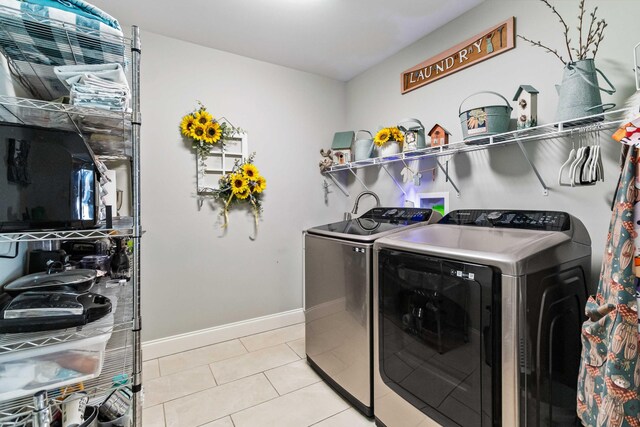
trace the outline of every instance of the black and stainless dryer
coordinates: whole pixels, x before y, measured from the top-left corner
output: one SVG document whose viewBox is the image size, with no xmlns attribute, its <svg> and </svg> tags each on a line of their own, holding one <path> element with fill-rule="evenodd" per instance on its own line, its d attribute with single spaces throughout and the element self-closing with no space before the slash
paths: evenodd
<svg viewBox="0 0 640 427">
<path fill-rule="evenodd" d="M 580 332 L 590 272 L 591 244 L 587 231 L 578 219 L 564 212 L 460 210 L 449 213 L 437 224 L 400 232 L 377 240 L 374 245 L 374 404 L 377 424 L 389 427 L 461 426 L 468 427 L 513 426 L 574 426 L 576 385 L 580 355 Z"/>
</svg>

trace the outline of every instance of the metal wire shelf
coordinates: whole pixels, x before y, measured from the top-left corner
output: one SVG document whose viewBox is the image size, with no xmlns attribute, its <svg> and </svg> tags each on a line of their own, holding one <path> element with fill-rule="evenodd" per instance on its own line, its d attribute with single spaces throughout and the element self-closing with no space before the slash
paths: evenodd
<svg viewBox="0 0 640 427">
<path fill-rule="evenodd" d="M 130 217 L 122 217 L 118 221 L 118 224 L 114 218 L 114 227 L 109 229 L 105 228 L 81 230 L 57 230 L 30 232 L 22 232 L 0 233 L 0 243 L 26 242 L 35 241 L 64 240 L 94 239 L 114 237 L 134 237 L 134 232 Z"/>
<path fill-rule="evenodd" d="M 128 330 L 113 334 L 107 345 L 104 362 L 100 376 L 91 380 L 78 384 L 57 389 L 48 389 L 48 395 L 52 411 L 59 409 L 59 399 L 73 390 L 82 390 L 87 393 L 90 402 L 102 402 L 114 389 L 130 388 L 132 384 L 133 360 L 133 354 L 130 349 L 132 341 L 132 331 Z M 29 396 L 0 403 L 0 427 L 19 427 L 29 425 L 31 421 L 31 414 L 33 410 L 32 398 Z"/>
<path fill-rule="evenodd" d="M 97 321 L 81 327 L 54 331 L 7 334 L 0 334 L 0 354 L 17 351 L 26 350 L 89 338 L 110 333 L 113 335 L 122 331 L 131 330 L 133 326 L 133 300 L 131 284 L 114 288 L 106 288 L 105 281 L 93 287 L 90 291 L 109 297 L 115 306 L 113 313 Z"/>
<path fill-rule="evenodd" d="M 105 162 L 118 161 L 131 161 L 131 156 L 125 155 L 97 155 L 96 157 L 101 161 Z"/>
<path fill-rule="evenodd" d="M 80 133 L 96 155 L 115 156 L 131 156 L 131 114 L 127 113 L 104 110 L 96 108 L 80 107 L 61 103 L 0 95 L 0 120 L 6 122 L 66 130 Z"/>
<path fill-rule="evenodd" d="M 135 238 L 141 236 L 139 196 L 140 86 L 140 44 L 139 29 L 134 26 L 130 38 L 40 16 L 36 13 L 0 6 L 0 52 L 6 57 L 11 75 L 37 100 L 11 97 L 0 97 L 0 120 L 37 126 L 65 129 L 81 133 L 99 159 L 106 161 L 132 161 L 133 217 L 118 223 L 108 229 L 0 233 L 0 243 L 39 241 L 70 239 L 87 239 L 134 236 L 134 247 L 132 259 L 132 278 L 121 294 L 112 329 L 105 362 L 100 377 L 84 382 L 84 390 L 88 391 L 92 402 L 99 402 L 115 388 L 130 387 L 133 391 L 132 412 L 134 425 L 141 426 L 141 359 L 139 326 L 139 291 L 140 239 Z M 121 113 L 98 109 L 77 107 L 56 102 L 61 97 L 69 95 L 68 90 L 55 75 L 53 68 L 59 65 L 100 64 L 119 63 L 125 68 L 131 87 L 133 113 Z M 30 398 L 0 403 L 0 427 L 13 427 L 30 425 L 33 406 Z M 98 332 L 95 325 L 71 331 L 41 335 L 40 339 L 24 340 L 30 345 L 42 346 L 86 337 Z M 23 349 L 17 341 L 3 343 L 9 352 Z M 48 390 L 55 408 L 55 398 L 60 396 L 60 391 Z M 125 317 L 119 317 L 120 310 L 125 310 Z"/>
<path fill-rule="evenodd" d="M 64 65 L 87 64 L 119 63 L 125 66 L 130 63 L 130 52 L 131 40 L 122 36 L 49 18 L 24 10 L 17 10 L 3 6 L 0 9 L 0 49 L 9 62 L 10 68 L 17 78 L 36 98 L 50 100 L 69 94 L 67 90 L 53 73 L 53 66 Z"/>
</svg>

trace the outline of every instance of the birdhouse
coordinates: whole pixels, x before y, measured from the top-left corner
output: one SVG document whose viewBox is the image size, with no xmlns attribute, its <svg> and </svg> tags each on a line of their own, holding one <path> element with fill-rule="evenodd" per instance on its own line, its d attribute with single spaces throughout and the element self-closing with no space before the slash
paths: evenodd
<svg viewBox="0 0 640 427">
<path fill-rule="evenodd" d="M 451 134 L 443 127 L 436 123 L 431 129 L 428 134 L 431 139 L 431 145 L 432 147 L 445 145 L 449 143 L 449 137 Z"/>
<path fill-rule="evenodd" d="M 523 129 L 537 126 L 537 95 L 539 92 L 531 86 L 527 85 L 520 85 L 512 101 L 517 101 L 516 109 L 517 125 L 517 129 Z"/>
<path fill-rule="evenodd" d="M 344 164 L 351 162 L 352 158 L 352 145 L 354 138 L 356 132 L 350 131 L 344 132 L 335 132 L 333 142 L 331 148 L 333 155 L 333 159 L 334 163 L 339 165 Z"/>
</svg>

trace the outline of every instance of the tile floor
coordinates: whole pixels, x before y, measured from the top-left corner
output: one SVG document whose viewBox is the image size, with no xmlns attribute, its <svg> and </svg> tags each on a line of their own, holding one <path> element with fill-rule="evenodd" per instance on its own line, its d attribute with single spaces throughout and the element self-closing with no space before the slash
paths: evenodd
<svg viewBox="0 0 640 427">
<path fill-rule="evenodd" d="M 145 362 L 143 366 L 145 397 L 142 424 L 146 427 L 309 427 L 372 427 L 375 423 L 361 415 L 329 387 L 311 370 L 305 359 L 304 323 L 233 340 Z"/>
</svg>

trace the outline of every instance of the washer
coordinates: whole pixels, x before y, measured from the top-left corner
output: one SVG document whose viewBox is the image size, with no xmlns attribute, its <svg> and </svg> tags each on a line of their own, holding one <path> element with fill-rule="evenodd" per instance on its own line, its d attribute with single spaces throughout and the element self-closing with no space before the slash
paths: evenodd
<svg viewBox="0 0 640 427">
<path fill-rule="evenodd" d="M 441 218 L 440 214 L 429 209 L 377 207 L 367 212 L 358 218 L 312 228 L 305 232 L 305 287 L 306 351 L 308 363 L 323 379 L 365 415 L 373 416 L 372 393 L 372 315 L 371 311 L 373 250 L 373 242 L 378 238 L 406 229 L 434 222 Z"/>
<path fill-rule="evenodd" d="M 576 420 L 575 409 L 576 387 L 581 348 L 580 333 L 590 274 L 591 242 L 585 226 L 576 218 L 564 212 L 461 210 L 446 215 L 438 224 L 400 232 L 377 240 L 374 246 L 374 404 L 377 425 L 391 427 L 466 426 L 574 426 Z"/>
</svg>

